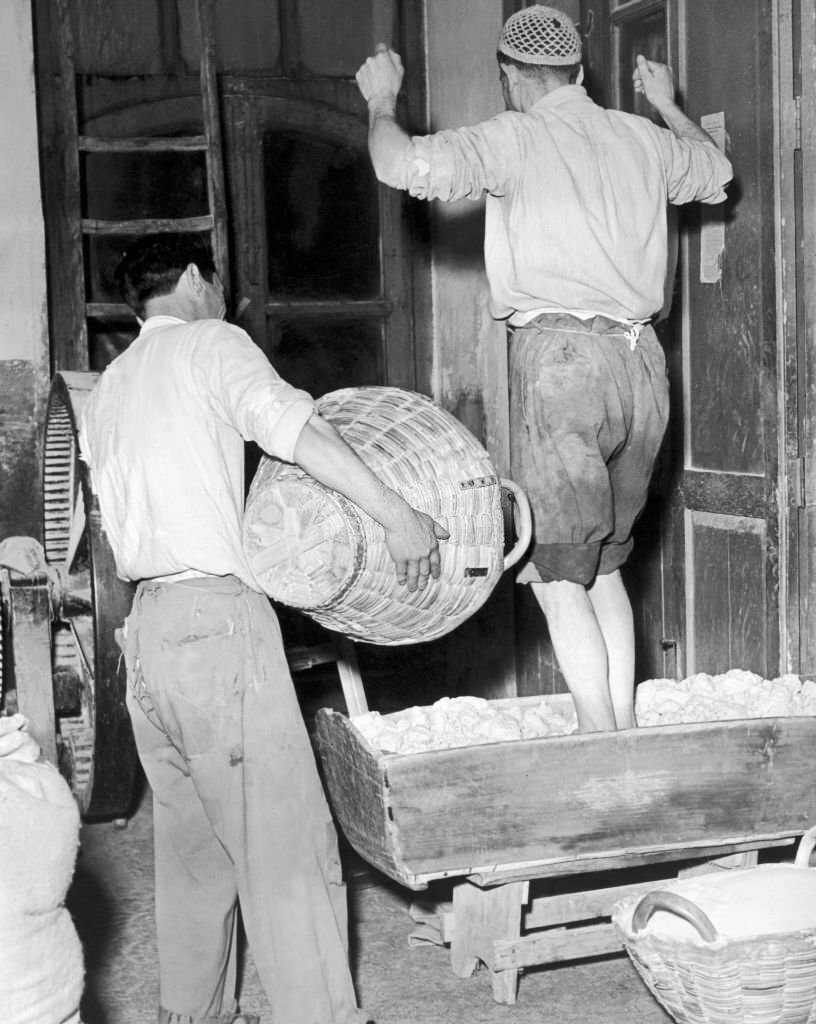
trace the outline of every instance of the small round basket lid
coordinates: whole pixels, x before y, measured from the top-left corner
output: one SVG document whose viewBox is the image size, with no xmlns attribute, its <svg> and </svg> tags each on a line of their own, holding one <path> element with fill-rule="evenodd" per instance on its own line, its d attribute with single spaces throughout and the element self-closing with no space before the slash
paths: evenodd
<svg viewBox="0 0 816 1024">
<path fill-rule="evenodd" d="M 323 625 L 356 639 L 379 644 L 405 644 L 433 639 L 455 628 L 482 605 L 513 558 L 505 557 L 502 485 L 486 451 L 460 422 L 425 396 L 395 388 L 367 387 L 334 391 L 317 401 L 318 410 L 384 483 L 402 495 L 409 504 L 431 516 L 450 532 L 450 539 L 440 543 L 441 574 L 424 589 L 412 592 L 398 584 L 382 527 L 346 498 L 322 485 L 296 466 L 266 457 L 262 462 L 250 487 L 244 518 L 244 547 L 255 576 L 270 598 L 301 609 Z M 529 534 L 516 545 L 519 558 L 529 539 Z"/>
</svg>

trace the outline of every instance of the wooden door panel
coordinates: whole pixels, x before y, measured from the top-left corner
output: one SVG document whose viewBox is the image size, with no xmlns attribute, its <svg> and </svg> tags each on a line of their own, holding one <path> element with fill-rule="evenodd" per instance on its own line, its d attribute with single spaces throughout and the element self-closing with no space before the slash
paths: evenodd
<svg viewBox="0 0 816 1024">
<path fill-rule="evenodd" d="M 690 675 L 698 671 L 713 674 L 724 672 L 734 667 L 765 665 L 768 659 L 766 639 L 766 522 L 762 519 L 703 512 L 687 509 L 685 513 L 685 544 L 688 579 L 686 589 L 686 616 L 688 627 L 685 671 Z"/>
</svg>

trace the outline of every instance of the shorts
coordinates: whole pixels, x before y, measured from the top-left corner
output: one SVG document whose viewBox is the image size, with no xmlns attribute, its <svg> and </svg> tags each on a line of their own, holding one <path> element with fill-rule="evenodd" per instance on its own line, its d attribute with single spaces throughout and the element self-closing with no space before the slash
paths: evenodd
<svg viewBox="0 0 816 1024">
<path fill-rule="evenodd" d="M 623 565 L 632 549 L 632 528 L 645 503 L 653 468 L 667 425 L 669 402 L 665 358 L 652 327 L 644 325 L 634 343 L 623 325 L 600 316 L 585 322 L 567 314 L 546 314 L 513 331 L 509 348 L 511 477 L 528 494 L 533 514 L 534 542 L 531 558 L 544 582 L 565 580 L 591 586 L 597 574 L 609 574 Z"/>
</svg>

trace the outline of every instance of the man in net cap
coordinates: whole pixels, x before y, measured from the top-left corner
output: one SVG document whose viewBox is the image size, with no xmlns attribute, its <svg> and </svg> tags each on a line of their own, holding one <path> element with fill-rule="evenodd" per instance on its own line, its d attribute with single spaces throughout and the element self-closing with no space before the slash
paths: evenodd
<svg viewBox="0 0 816 1024">
<path fill-rule="evenodd" d="M 722 203 L 733 169 L 711 138 L 677 107 L 670 68 L 638 55 L 632 81 L 665 123 L 595 105 L 583 87 L 581 38 L 570 18 L 555 8 L 535 4 L 510 16 L 501 30 L 497 55 L 506 111 L 474 125 L 411 137 L 396 123 L 395 108 L 404 72 L 399 56 L 382 44 L 357 72 L 357 83 L 369 106 L 369 149 L 377 178 L 418 198 L 447 201 L 485 198 L 484 252 L 492 315 L 509 326 L 511 476 L 527 491 L 533 509 L 535 538 L 530 560 L 518 580 L 530 584 L 546 617 L 553 648 L 574 699 L 582 731 L 633 726 L 634 654 L 633 615 L 620 571 L 632 548 L 632 527 L 643 506 L 669 412 L 665 359 L 650 322 L 663 305 L 667 263 L 667 203 Z"/>
<path fill-rule="evenodd" d="M 556 8 L 540 5 L 536 5 L 521 10 L 508 18 L 504 25 L 499 39 L 498 50 L 500 54 L 520 62 L 534 65 L 567 66 L 580 64 L 582 57 L 582 45 L 580 36 L 573 22 Z"/>
</svg>

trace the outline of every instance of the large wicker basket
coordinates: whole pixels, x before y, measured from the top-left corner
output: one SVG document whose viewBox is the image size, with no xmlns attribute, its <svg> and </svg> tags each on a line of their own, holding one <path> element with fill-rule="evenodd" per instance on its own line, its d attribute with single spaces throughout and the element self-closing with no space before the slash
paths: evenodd
<svg viewBox="0 0 816 1024">
<path fill-rule="evenodd" d="M 333 391 L 317 401 L 318 410 L 377 475 L 416 508 L 428 513 L 448 530 L 451 539 L 441 542 L 441 575 L 424 589 L 410 592 L 398 583 L 381 526 L 343 496 L 321 485 L 297 466 L 270 458 L 263 459 L 250 487 L 244 521 L 244 545 L 255 576 L 270 598 L 302 610 L 323 625 L 358 640 L 389 646 L 435 639 L 458 626 L 485 602 L 504 570 L 516 562 L 529 544 L 531 533 L 529 506 L 523 492 L 498 477 L 485 450 L 459 421 L 425 396 L 392 387 L 362 387 Z M 517 514 L 517 541 L 506 557 L 502 489 L 512 493 Z"/>
<path fill-rule="evenodd" d="M 794 865 L 769 865 L 739 870 L 728 870 L 687 880 L 672 881 L 657 891 L 625 898 L 614 909 L 612 918 L 634 966 L 654 996 L 679 1024 L 813 1024 L 816 1020 L 816 872 L 801 870 L 807 868 L 816 837 L 814 828 L 801 841 Z M 745 918 L 753 911 L 757 919 L 770 910 L 765 922 L 756 926 L 756 934 L 723 934 L 714 923 L 714 914 L 702 909 L 701 892 L 723 913 L 736 890 L 735 882 L 743 894 L 749 889 L 752 898 L 740 902 Z M 786 911 L 774 909 L 781 903 L 789 904 L 798 924 L 790 930 L 767 927 L 775 912 L 781 921 Z M 689 923 L 688 934 L 669 933 L 666 914 Z M 660 926 L 655 923 L 662 913 L 665 922 Z"/>
</svg>

